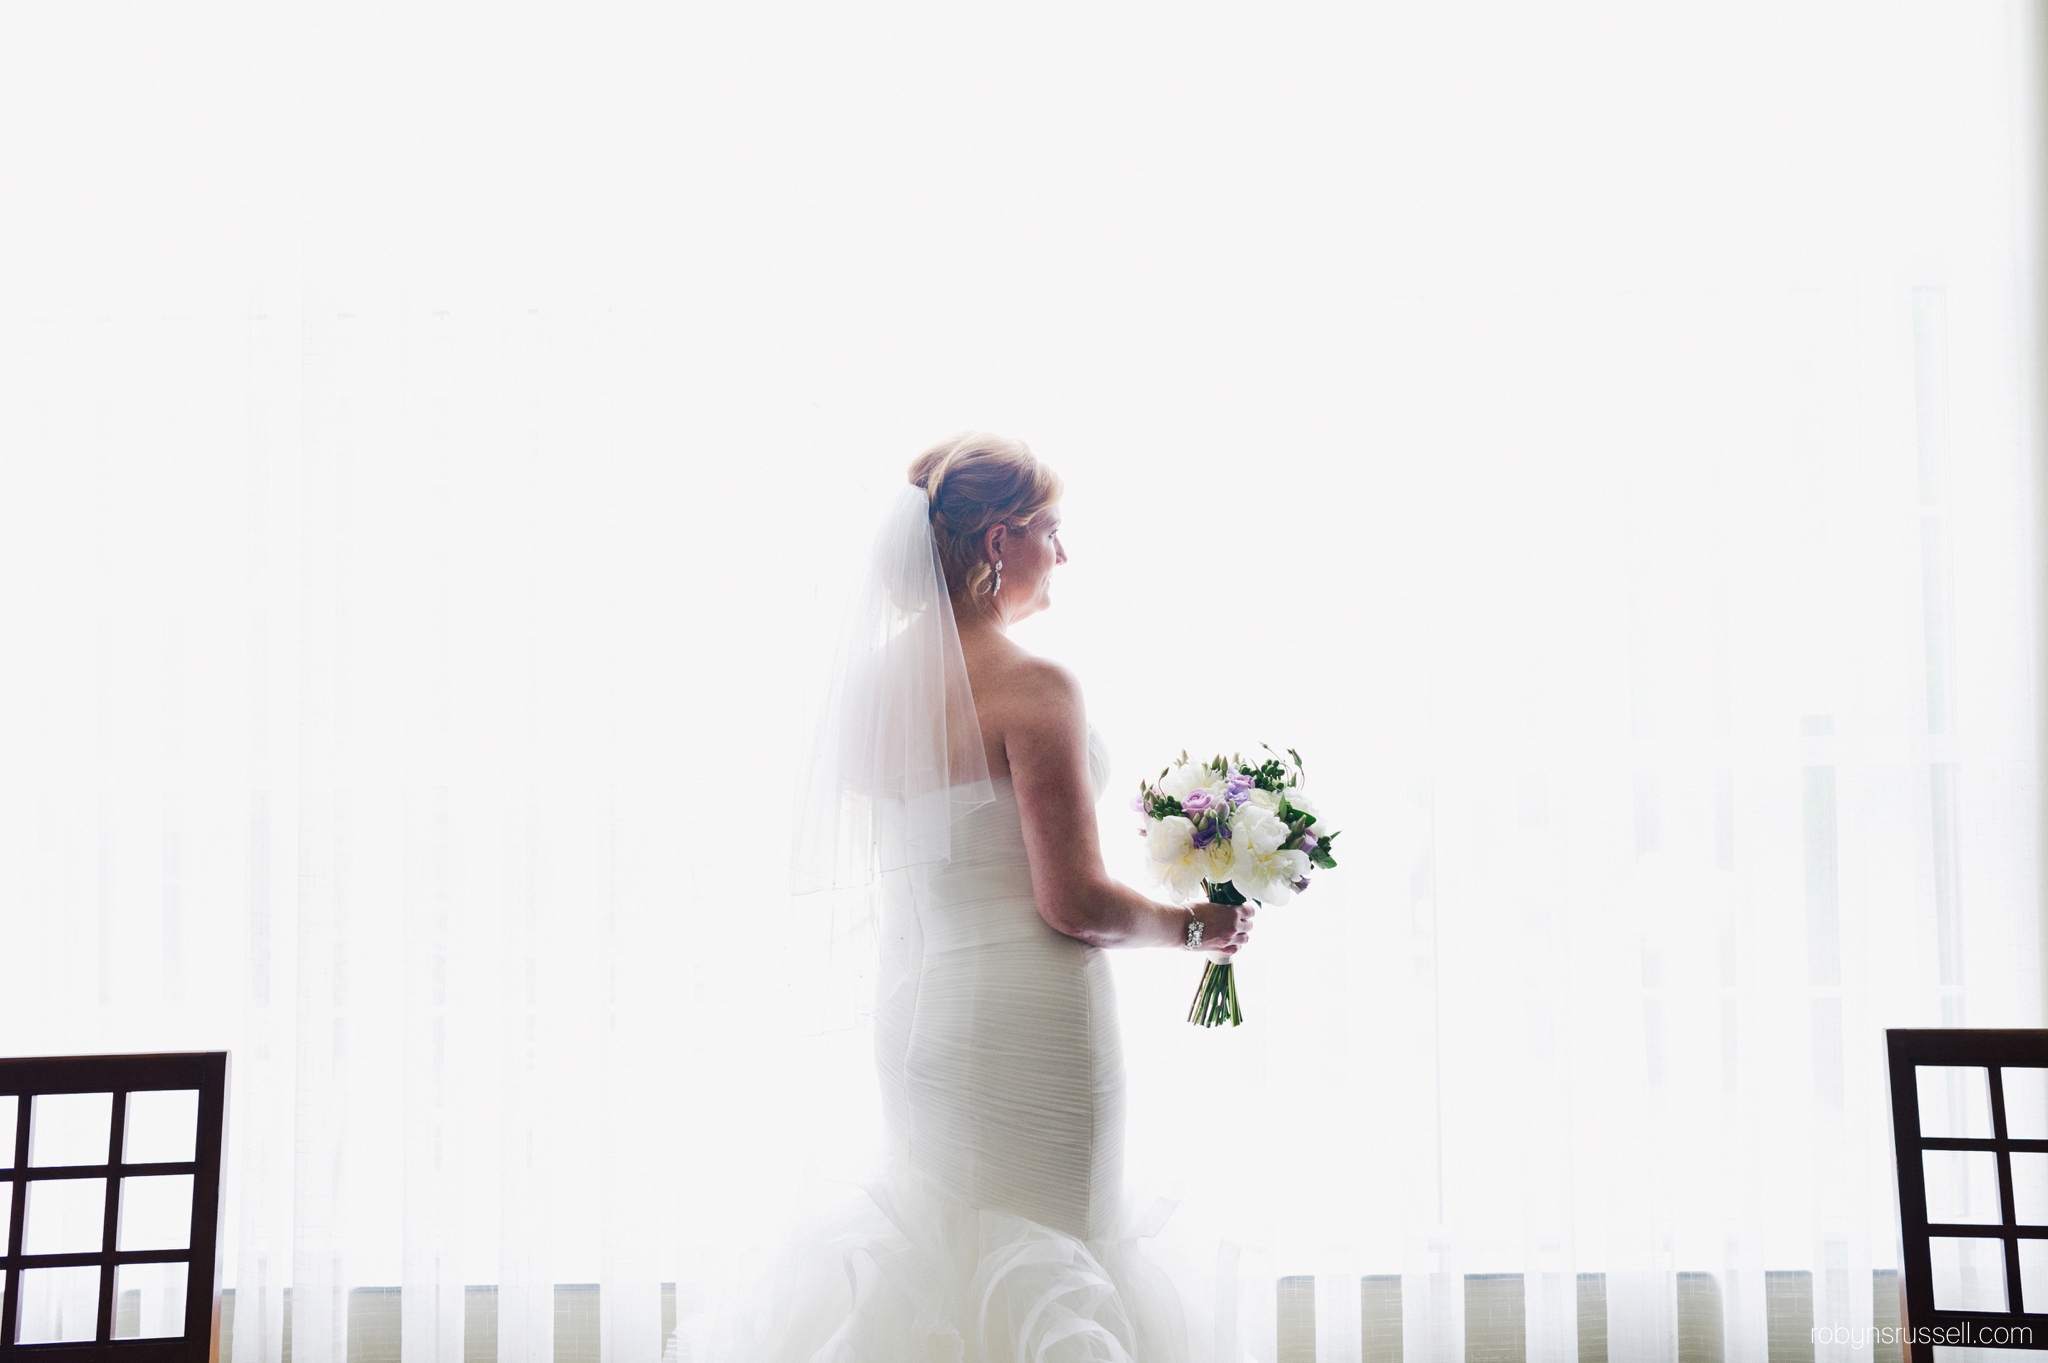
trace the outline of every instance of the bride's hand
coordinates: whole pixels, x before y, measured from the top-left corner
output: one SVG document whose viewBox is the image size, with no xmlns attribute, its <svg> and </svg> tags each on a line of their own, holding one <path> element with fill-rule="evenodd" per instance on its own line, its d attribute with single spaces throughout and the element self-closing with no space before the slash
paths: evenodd
<svg viewBox="0 0 2048 1363">
<path fill-rule="evenodd" d="M 1197 902 L 1186 906 L 1193 911 L 1203 927 L 1201 950 L 1226 957 L 1233 955 L 1248 940 L 1257 906 L 1249 902 L 1239 905 L 1231 905 L 1207 902 Z"/>
</svg>

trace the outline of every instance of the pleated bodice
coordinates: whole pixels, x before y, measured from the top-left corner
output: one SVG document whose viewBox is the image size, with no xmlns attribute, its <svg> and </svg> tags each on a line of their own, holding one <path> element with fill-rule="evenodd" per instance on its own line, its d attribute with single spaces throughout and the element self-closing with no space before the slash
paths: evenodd
<svg viewBox="0 0 2048 1363">
<path fill-rule="evenodd" d="M 1083 1239 L 1098 1233 L 1121 1206 L 1124 1127 L 1124 1075 L 1113 982 L 1102 952 L 1052 929 L 1038 913 L 1013 785 L 1004 777 L 993 782 L 995 800 L 954 819 L 949 862 L 901 879 L 883 896 L 884 996 L 877 1002 L 876 1055 L 892 1148 L 944 1193 L 974 1207 L 1012 1212 Z M 1107 756 L 1091 730 L 1089 768 L 1098 797 L 1106 783 Z"/>
</svg>

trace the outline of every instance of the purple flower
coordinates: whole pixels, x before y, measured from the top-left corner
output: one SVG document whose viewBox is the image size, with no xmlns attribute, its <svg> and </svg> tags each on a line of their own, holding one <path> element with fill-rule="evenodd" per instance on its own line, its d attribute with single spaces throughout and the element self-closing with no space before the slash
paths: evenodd
<svg viewBox="0 0 2048 1363">
<path fill-rule="evenodd" d="M 1319 839 L 1314 833 L 1304 833 L 1301 838 L 1298 849 L 1306 852 L 1313 853 L 1319 845 Z"/>
<path fill-rule="evenodd" d="M 1214 821 L 1196 825 L 1191 841 L 1193 846 L 1198 849 L 1206 848 L 1215 841 L 1218 835 L 1218 826 Z"/>
<path fill-rule="evenodd" d="M 1255 783 L 1252 777 L 1240 773 L 1229 776 L 1225 784 L 1226 797 L 1234 805 L 1240 805 L 1247 801 Z"/>
<path fill-rule="evenodd" d="M 1216 802 L 1215 797 L 1206 789 L 1198 787 L 1189 791 L 1180 801 L 1184 811 L 1191 814 L 1206 811 L 1212 808 Z"/>
</svg>

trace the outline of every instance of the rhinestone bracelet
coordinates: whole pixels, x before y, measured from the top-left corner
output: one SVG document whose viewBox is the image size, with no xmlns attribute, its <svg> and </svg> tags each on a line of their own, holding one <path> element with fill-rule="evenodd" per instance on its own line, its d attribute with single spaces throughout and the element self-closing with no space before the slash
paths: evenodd
<svg viewBox="0 0 2048 1363">
<path fill-rule="evenodd" d="M 1190 920 L 1187 926 L 1184 944 L 1185 949 L 1192 951 L 1198 951 L 1202 949 L 1203 928 L 1202 924 L 1194 910 L 1190 908 Z"/>
</svg>

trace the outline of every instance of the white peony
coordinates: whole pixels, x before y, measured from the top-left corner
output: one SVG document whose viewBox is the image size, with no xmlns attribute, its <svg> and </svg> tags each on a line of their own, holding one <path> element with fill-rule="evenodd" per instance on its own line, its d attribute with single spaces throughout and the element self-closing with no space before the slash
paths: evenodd
<svg viewBox="0 0 2048 1363">
<path fill-rule="evenodd" d="M 1220 881 L 1228 878 L 1233 864 L 1233 854 L 1229 839 L 1218 837 L 1206 848 L 1195 847 L 1193 822 L 1182 816 L 1174 815 L 1158 820 L 1147 833 L 1147 849 L 1155 876 L 1178 897 L 1187 898 L 1200 892 L 1202 880 Z"/>
<path fill-rule="evenodd" d="M 1241 807 L 1231 819 L 1233 858 L 1228 877 L 1240 894 L 1265 904 L 1285 904 L 1293 897 L 1295 882 L 1307 876 L 1311 866 L 1308 855 L 1298 850 L 1287 850 L 1281 846 L 1289 837 L 1289 828 L 1274 814 L 1253 803 Z"/>
<path fill-rule="evenodd" d="M 1206 764 L 1191 761 L 1181 763 L 1171 768 L 1158 784 L 1161 794 L 1178 801 L 1184 800 L 1188 793 L 1198 787 L 1208 788 L 1220 798 L 1223 778 Z"/>
<path fill-rule="evenodd" d="M 1247 804 L 1277 815 L 1281 798 L 1279 793 L 1255 787 L 1247 793 Z"/>
<path fill-rule="evenodd" d="M 1319 811 L 1311 800 L 1298 788 L 1290 788 L 1285 791 L 1288 804 L 1297 812 L 1310 816 L 1309 831 L 1316 831 L 1319 824 Z"/>
</svg>

